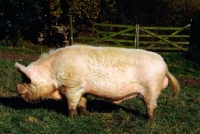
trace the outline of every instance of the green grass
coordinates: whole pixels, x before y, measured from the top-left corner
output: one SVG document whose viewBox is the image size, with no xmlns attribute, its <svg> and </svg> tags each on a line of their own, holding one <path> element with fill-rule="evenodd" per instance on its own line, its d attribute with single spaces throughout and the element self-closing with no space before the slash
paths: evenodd
<svg viewBox="0 0 200 134">
<path fill-rule="evenodd" d="M 14 68 L 14 61 L 8 60 L 0 60 L 0 133 L 3 134 L 53 134 L 138 134 L 136 133 L 145 134 L 200 134 L 200 85 L 188 83 L 188 84 L 181 85 L 181 91 L 178 99 L 174 99 L 171 86 L 163 91 L 158 100 L 158 106 L 156 110 L 156 117 L 152 120 L 147 120 L 146 116 L 145 107 L 143 103 L 140 99 L 136 98 L 122 102 L 118 105 L 114 105 L 108 101 L 90 96 L 88 96 L 88 110 L 86 116 L 78 116 L 75 118 L 67 118 L 67 104 L 65 100 L 59 101 L 48 100 L 37 104 L 31 104 L 24 102 L 20 97 L 19 99 L 16 90 L 16 84 L 20 82 L 21 78 L 18 72 Z M 169 66 L 169 70 L 177 77 L 182 78 L 193 79 L 191 80 L 200 79 L 200 67 L 194 62 L 185 59 L 183 55 L 179 54 L 171 54 L 162 54 L 164 58 Z"/>
</svg>

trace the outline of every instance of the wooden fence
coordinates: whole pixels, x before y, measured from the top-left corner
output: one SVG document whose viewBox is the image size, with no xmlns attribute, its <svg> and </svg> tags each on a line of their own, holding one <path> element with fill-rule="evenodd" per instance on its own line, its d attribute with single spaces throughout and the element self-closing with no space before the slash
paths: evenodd
<svg viewBox="0 0 200 134">
<path fill-rule="evenodd" d="M 186 25 L 188 26 L 180 27 L 151 27 L 139 26 L 141 25 L 137 24 L 134 26 L 130 25 L 108 24 L 95 23 L 92 28 L 86 28 L 81 34 L 80 32 L 78 37 L 73 40 L 75 41 L 73 42 L 96 45 L 94 44 L 109 45 L 128 47 L 137 48 L 156 51 L 186 51 L 188 47 L 189 43 L 189 40 L 190 24 Z"/>
</svg>

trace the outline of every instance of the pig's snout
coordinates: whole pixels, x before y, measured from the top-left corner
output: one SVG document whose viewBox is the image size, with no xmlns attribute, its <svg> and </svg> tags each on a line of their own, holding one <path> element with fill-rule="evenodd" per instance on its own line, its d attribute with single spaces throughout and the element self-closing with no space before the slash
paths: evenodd
<svg viewBox="0 0 200 134">
<path fill-rule="evenodd" d="M 17 91 L 19 96 L 23 99 L 28 102 L 30 102 L 31 98 L 30 100 L 30 94 L 27 90 L 26 87 L 27 89 L 27 85 L 25 84 L 18 84 L 17 87 Z"/>
<path fill-rule="evenodd" d="M 18 84 L 17 87 L 17 91 L 19 95 L 26 94 L 27 92 L 25 86 L 22 84 Z"/>
</svg>

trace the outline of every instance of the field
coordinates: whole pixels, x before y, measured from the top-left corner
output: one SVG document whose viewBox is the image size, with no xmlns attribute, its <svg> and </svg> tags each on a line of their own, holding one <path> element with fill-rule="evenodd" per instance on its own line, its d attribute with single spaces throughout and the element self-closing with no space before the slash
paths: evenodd
<svg viewBox="0 0 200 134">
<path fill-rule="evenodd" d="M 161 53 L 161 54 L 167 63 L 171 72 L 180 81 L 181 89 L 178 100 L 174 98 L 171 86 L 169 86 L 163 91 L 158 100 L 158 106 L 156 110 L 156 114 L 155 119 L 149 121 L 146 117 L 146 111 L 143 102 L 138 98 L 125 101 L 117 105 L 115 105 L 106 100 L 98 98 L 92 96 L 88 96 L 88 110 L 86 116 L 78 116 L 75 118 L 67 118 L 67 104 L 65 99 L 58 101 L 49 100 L 36 104 L 30 104 L 18 97 L 16 90 L 16 84 L 22 81 L 20 75 L 15 69 L 13 64 L 17 61 L 27 65 L 31 60 L 37 59 L 38 55 L 33 53 L 29 55 L 23 52 L 6 52 L 0 51 L 0 133 L 3 134 L 45 134 L 138 134 L 136 133 L 145 134 L 200 134 L 200 67 L 196 63 L 185 58 L 184 54 L 178 53 Z"/>
</svg>

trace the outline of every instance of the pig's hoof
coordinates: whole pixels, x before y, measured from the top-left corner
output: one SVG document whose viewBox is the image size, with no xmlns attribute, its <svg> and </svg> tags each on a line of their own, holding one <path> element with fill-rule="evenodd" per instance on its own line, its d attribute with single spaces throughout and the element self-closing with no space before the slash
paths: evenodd
<svg viewBox="0 0 200 134">
<path fill-rule="evenodd" d="M 69 114 L 67 115 L 71 118 L 73 118 L 77 115 L 77 111 L 73 109 L 69 109 Z"/>
<path fill-rule="evenodd" d="M 86 107 L 80 107 L 78 108 L 79 110 L 80 115 L 85 115 L 86 113 Z"/>
<path fill-rule="evenodd" d="M 148 119 L 150 120 L 154 119 L 154 116 L 152 116 L 148 115 Z"/>
</svg>

